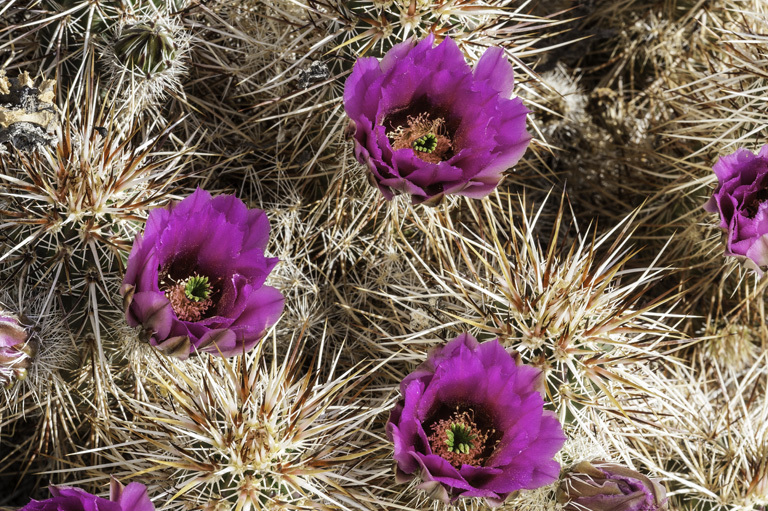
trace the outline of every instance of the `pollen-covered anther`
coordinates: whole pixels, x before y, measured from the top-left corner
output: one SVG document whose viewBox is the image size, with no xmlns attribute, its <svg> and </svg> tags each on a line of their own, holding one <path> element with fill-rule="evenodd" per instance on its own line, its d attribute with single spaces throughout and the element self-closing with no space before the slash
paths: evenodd
<svg viewBox="0 0 768 511">
<path fill-rule="evenodd" d="M 389 134 L 393 150 L 411 148 L 420 159 L 432 163 L 437 163 L 449 159 L 452 152 L 452 140 L 446 135 L 445 120 L 441 118 L 431 119 L 429 114 L 423 113 L 415 117 L 409 116 L 406 125 L 400 126 Z"/>
<path fill-rule="evenodd" d="M 196 322 L 200 320 L 205 312 L 213 305 L 212 299 L 210 298 L 211 290 L 211 286 L 207 277 L 201 277 L 196 275 L 177 282 L 166 289 L 165 294 L 171 304 L 172 308 L 179 320 L 184 321 Z"/>
<path fill-rule="evenodd" d="M 432 426 L 433 433 L 428 437 L 433 453 L 447 460 L 454 466 L 459 468 L 463 465 L 480 465 L 483 460 L 483 456 L 488 438 L 494 431 L 482 431 L 474 421 L 471 414 L 465 410 L 461 412 L 457 410 L 450 418 L 441 420 Z"/>
</svg>

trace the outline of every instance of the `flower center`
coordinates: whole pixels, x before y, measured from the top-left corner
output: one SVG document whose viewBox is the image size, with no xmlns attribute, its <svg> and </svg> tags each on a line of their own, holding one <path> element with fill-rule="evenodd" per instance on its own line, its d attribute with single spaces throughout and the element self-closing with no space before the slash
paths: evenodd
<svg viewBox="0 0 768 511">
<path fill-rule="evenodd" d="M 750 219 L 755 217 L 758 211 L 760 204 L 768 200 L 768 187 L 764 187 L 757 192 L 754 197 L 743 206 L 743 208 Z"/>
<path fill-rule="evenodd" d="M 161 290 L 163 290 L 179 320 L 193 322 L 199 321 L 213 304 L 211 297 L 213 290 L 208 277 L 195 274 L 182 280 L 175 281 L 167 272 L 162 272 L 160 283 Z"/>
<path fill-rule="evenodd" d="M 470 450 L 474 448 L 472 441 L 476 439 L 477 435 L 472 432 L 470 426 L 462 423 L 451 423 L 450 428 L 445 431 L 445 443 L 450 452 L 461 453 L 467 454 Z"/>
<path fill-rule="evenodd" d="M 419 138 L 413 142 L 413 149 L 416 151 L 431 153 L 436 149 L 437 145 L 437 138 L 433 133 L 429 133 Z"/>
<path fill-rule="evenodd" d="M 210 298 L 210 285 L 208 277 L 196 275 L 188 278 L 185 288 L 185 296 L 190 300 L 197 302 Z"/>
<path fill-rule="evenodd" d="M 422 113 L 415 117 L 409 115 L 404 123 L 388 131 L 387 135 L 390 140 L 393 150 L 397 150 L 410 147 L 420 159 L 432 163 L 438 163 L 449 159 L 453 156 L 452 143 L 445 126 L 445 119 L 441 117 L 433 118 L 427 113 Z"/>
<path fill-rule="evenodd" d="M 480 466 L 484 460 L 484 454 L 487 448 L 488 439 L 495 431 L 483 431 L 474 420 L 472 411 L 461 411 L 457 410 L 449 418 L 443 419 L 432 425 L 432 433 L 428 438 L 433 453 L 441 457 L 457 468 L 466 465 Z"/>
</svg>

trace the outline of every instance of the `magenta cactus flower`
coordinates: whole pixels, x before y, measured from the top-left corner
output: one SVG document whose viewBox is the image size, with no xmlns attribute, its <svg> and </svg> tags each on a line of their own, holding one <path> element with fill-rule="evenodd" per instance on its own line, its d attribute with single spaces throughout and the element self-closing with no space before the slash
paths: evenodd
<svg viewBox="0 0 768 511">
<path fill-rule="evenodd" d="M 356 159 L 367 166 L 372 181 L 389 201 L 397 193 L 410 193 L 413 204 L 437 205 L 446 194 L 457 194 L 475 198 L 485 197 L 499 184 L 505 172 L 520 160 L 531 139 L 525 128 L 527 110 L 519 98 L 510 99 L 514 81 L 513 68 L 499 47 L 487 49 L 473 70 L 466 62 L 455 42 L 449 38 L 433 48 L 435 38 L 432 34 L 420 42 L 408 41 L 394 46 L 380 62 L 375 58 L 358 59 L 345 85 L 344 106 L 350 120 L 350 131 L 353 135 Z"/>
<path fill-rule="evenodd" d="M 109 500 L 95 496 L 79 488 L 50 486 L 49 490 L 52 497 L 42 501 L 33 500 L 19 511 L 150 511 L 154 511 L 155 507 L 148 496 L 146 487 L 139 483 L 133 482 L 124 487 L 113 479 L 112 483 Z"/>
<path fill-rule="evenodd" d="M 470 334 L 462 334 L 443 347 L 431 352 L 426 361 L 402 381 L 400 387 L 402 398 L 392 411 L 386 427 L 387 436 L 394 444 L 397 482 L 405 482 L 417 477 L 422 481 L 417 487 L 447 503 L 455 503 L 460 497 L 484 497 L 491 506 L 498 506 L 514 491 L 541 487 L 558 480 L 560 465 L 552 459 L 566 441 L 561 426 L 553 412 L 545 411 L 542 393 L 543 378 L 540 370 L 520 363 L 495 340 L 479 344 Z"/>
<path fill-rule="evenodd" d="M 17 317 L 0 309 L 0 385 L 6 387 L 10 386 L 17 380 L 25 379 L 37 352 L 37 344 L 34 339 L 30 338 L 27 328 L 21 323 Z"/>
<path fill-rule="evenodd" d="M 212 196 L 200 188 L 187 198 L 166 208 L 155 209 L 149 215 L 143 235 L 137 236 L 128 260 L 126 274 L 121 290 L 124 299 L 128 325 L 141 327 L 143 336 L 154 346 L 171 355 L 185 358 L 194 350 L 231 357 L 249 350 L 259 342 L 268 327 L 276 322 L 283 310 L 284 299 L 279 290 L 263 284 L 278 260 L 264 255 L 270 232 L 269 222 L 263 210 L 247 208 L 243 202 L 231 195 Z"/>
<path fill-rule="evenodd" d="M 746 262 L 747 266 L 762 274 L 768 267 L 768 145 L 764 145 L 757 155 L 745 149 L 740 149 L 732 154 L 720 158 L 713 168 L 718 180 L 718 185 L 713 195 L 703 208 L 710 212 L 718 212 L 720 216 L 720 227 L 727 231 L 725 255 L 738 257 Z"/>
</svg>

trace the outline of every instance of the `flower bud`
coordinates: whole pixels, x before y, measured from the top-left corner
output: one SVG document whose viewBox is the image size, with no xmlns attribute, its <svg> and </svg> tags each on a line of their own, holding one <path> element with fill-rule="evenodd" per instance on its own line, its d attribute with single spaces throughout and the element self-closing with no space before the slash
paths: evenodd
<svg viewBox="0 0 768 511">
<path fill-rule="evenodd" d="M 0 385 L 7 387 L 17 380 L 22 380 L 26 378 L 28 370 L 36 354 L 36 344 L 30 339 L 26 327 L 13 316 L 0 310 Z"/>
<path fill-rule="evenodd" d="M 558 502 L 564 504 L 563 511 L 667 511 L 666 490 L 659 482 L 625 466 L 601 461 L 590 462 L 584 461 L 574 466 L 562 478 L 557 491 Z"/>
</svg>

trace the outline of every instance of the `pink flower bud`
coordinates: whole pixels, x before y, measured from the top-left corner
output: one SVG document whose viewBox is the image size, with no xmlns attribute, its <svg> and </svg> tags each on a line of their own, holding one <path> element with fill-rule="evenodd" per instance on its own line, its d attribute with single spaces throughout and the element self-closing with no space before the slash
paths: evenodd
<svg viewBox="0 0 768 511">
<path fill-rule="evenodd" d="M 17 318 L 0 310 L 0 384 L 7 387 L 17 380 L 22 380 L 26 378 L 27 372 L 31 365 L 37 352 L 37 344 L 29 337 L 27 329 Z"/>
<path fill-rule="evenodd" d="M 566 505 L 562 508 L 567 511 L 667 511 L 666 490 L 659 482 L 627 467 L 618 464 L 600 461 L 589 462 L 584 461 L 571 468 L 561 480 L 557 494 L 558 502 Z"/>
</svg>

